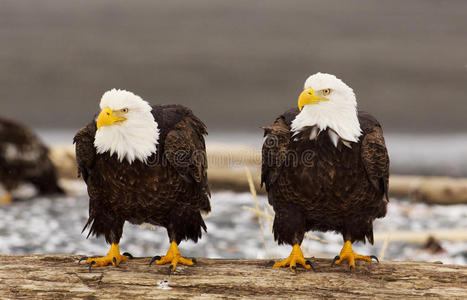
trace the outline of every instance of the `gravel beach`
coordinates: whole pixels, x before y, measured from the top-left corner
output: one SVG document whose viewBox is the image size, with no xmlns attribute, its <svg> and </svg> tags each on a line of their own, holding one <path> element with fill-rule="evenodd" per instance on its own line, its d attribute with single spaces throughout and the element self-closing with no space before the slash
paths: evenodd
<svg viewBox="0 0 467 300">
<path fill-rule="evenodd" d="M 104 255 L 108 250 L 104 239 L 86 238 L 86 233 L 80 234 L 88 216 L 88 199 L 85 186 L 81 181 L 72 181 L 67 183 L 67 188 L 70 192 L 69 196 L 52 198 L 34 197 L 29 200 L 16 202 L 9 206 L 0 207 L 0 254 L 67 254 Z M 264 231 L 263 240 L 257 217 L 251 212 L 241 207 L 246 206 L 254 207 L 253 197 L 247 193 L 234 193 L 227 191 L 219 191 L 212 194 L 212 212 L 206 219 L 208 231 L 198 243 L 182 242 L 181 251 L 186 256 L 217 258 L 275 258 L 287 256 L 291 249 L 287 246 L 278 246 L 274 241 L 267 219 L 262 219 Z M 445 206 L 414 204 L 403 200 L 391 199 L 388 214 L 385 218 L 376 220 L 374 224 L 375 233 L 388 233 L 400 230 L 430 230 L 467 228 L 467 205 Z M 443 251 L 437 254 L 433 254 L 426 250 L 422 249 L 422 245 L 396 242 L 390 242 L 384 254 L 384 260 L 410 260 L 441 261 L 445 263 L 467 265 L 467 243 L 453 243 L 441 241 Z M 169 245 L 165 229 L 138 226 L 126 223 L 121 244 L 122 251 L 127 251 L 136 256 L 151 256 L 165 253 Z M 305 255 L 320 257 L 332 257 L 339 253 L 342 243 L 341 237 L 333 233 L 312 233 L 327 242 L 306 239 L 303 244 Z M 384 242 L 378 242 L 373 245 L 355 244 L 355 250 L 363 254 L 372 254 L 380 256 Z M 261 211 L 267 204 L 267 198 L 262 196 L 258 198 Z M 26 186 L 17 191 L 25 195 L 34 193 Z"/>
</svg>

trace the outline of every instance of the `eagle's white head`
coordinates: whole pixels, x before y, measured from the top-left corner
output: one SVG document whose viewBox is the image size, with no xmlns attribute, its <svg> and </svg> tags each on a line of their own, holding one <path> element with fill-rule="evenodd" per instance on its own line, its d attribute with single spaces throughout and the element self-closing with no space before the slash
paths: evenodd
<svg viewBox="0 0 467 300">
<path fill-rule="evenodd" d="M 158 143 L 159 133 L 158 125 L 151 113 L 152 109 L 150 105 L 140 97 L 128 91 L 113 89 L 104 93 L 101 99 L 100 104 L 101 111 L 96 120 L 97 130 L 95 137 L 94 145 L 100 154 L 108 152 L 112 155 L 116 153 L 119 160 L 122 161 L 126 158 L 130 164 L 137 159 L 145 163 L 151 155 L 156 152 L 156 147 Z"/>
<path fill-rule="evenodd" d="M 300 132 L 304 127 L 311 126 L 316 126 L 319 131 L 331 129 L 343 140 L 351 142 L 357 142 L 362 132 L 359 124 L 356 97 L 352 89 L 341 80 L 334 75 L 322 73 L 317 73 L 312 75 L 305 81 L 304 90 L 300 95 L 298 101 L 298 106 L 301 111 L 294 120 L 291 125 L 292 132 Z M 330 137 L 333 139 L 333 134 L 330 130 Z M 333 140 L 335 146 L 338 140 Z"/>
</svg>

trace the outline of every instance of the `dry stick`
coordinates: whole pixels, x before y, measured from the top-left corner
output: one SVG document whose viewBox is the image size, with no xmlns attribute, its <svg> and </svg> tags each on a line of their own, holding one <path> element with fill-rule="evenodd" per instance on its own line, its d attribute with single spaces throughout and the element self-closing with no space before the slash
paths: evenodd
<svg viewBox="0 0 467 300">
<path fill-rule="evenodd" d="M 340 243 L 334 242 L 329 241 L 315 235 L 313 235 L 308 232 L 306 233 L 305 234 L 305 238 L 310 240 L 314 240 L 327 244 L 331 244 L 331 243 L 340 245 Z"/>
<path fill-rule="evenodd" d="M 273 226 L 272 218 L 268 218 L 266 219 L 267 221 L 268 227 L 270 232 L 272 232 Z M 268 208 L 266 208 L 270 205 L 266 205 L 264 208 L 264 213 L 267 214 L 268 212 Z"/>
<path fill-rule="evenodd" d="M 268 208 L 274 213 L 270 205 L 266 205 L 264 211 L 259 210 L 256 196 L 256 192 L 254 195 L 256 209 L 248 206 L 242 206 L 242 209 L 247 210 L 257 215 L 258 217 L 258 221 L 260 224 L 260 228 L 264 238 L 263 225 L 262 227 L 261 217 L 264 217 L 267 221 L 269 225 L 271 230 L 272 230 L 272 221 L 274 220 L 274 216 L 270 215 L 267 211 L 266 207 Z M 327 244 L 334 243 L 312 234 L 306 232 L 305 237 L 307 239 L 314 240 L 322 242 Z M 254 187 L 253 185 L 253 189 L 254 191 Z"/>
<path fill-rule="evenodd" d="M 268 220 L 272 221 L 274 218 L 274 217 L 270 215 L 266 212 L 263 212 L 254 208 L 247 206 L 243 206 L 241 207 L 245 210 L 247 210 L 255 214 L 259 217 L 263 217 L 267 219 Z"/>
<path fill-rule="evenodd" d="M 268 256 L 267 253 L 266 241 L 265 239 L 262 221 L 260 214 L 262 212 L 259 210 L 259 206 L 257 198 L 256 189 L 255 189 L 251 173 L 247 166 L 246 168 L 245 166 L 245 170 L 251 193 L 255 203 L 255 209 L 258 217 L 258 221 L 263 241 L 263 244 L 266 258 Z"/>
<path fill-rule="evenodd" d="M 264 212 L 261 211 L 248 206 L 242 206 L 242 209 L 244 209 L 256 214 L 259 217 L 263 217 L 269 222 L 271 222 L 274 218 L 274 217 L 268 214 L 266 210 L 266 208 Z M 329 241 L 317 236 L 311 234 L 307 232 L 305 235 L 306 240 L 307 239 L 319 241 L 327 244 L 333 243 Z"/>
<path fill-rule="evenodd" d="M 387 248 L 389 244 L 391 233 L 388 233 L 383 245 L 380 253 L 379 260 L 382 261 L 384 260 L 384 258 Z"/>
<path fill-rule="evenodd" d="M 272 214 L 276 214 L 275 213 L 271 205 L 268 205 L 266 206 Z"/>
</svg>

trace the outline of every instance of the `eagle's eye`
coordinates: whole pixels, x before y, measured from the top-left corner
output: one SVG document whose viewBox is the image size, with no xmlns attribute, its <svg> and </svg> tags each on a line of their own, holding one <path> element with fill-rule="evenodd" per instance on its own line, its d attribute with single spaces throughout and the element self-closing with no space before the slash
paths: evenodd
<svg viewBox="0 0 467 300">
<path fill-rule="evenodd" d="M 119 111 L 122 113 L 128 113 L 129 109 L 128 108 L 124 108 Z"/>
<path fill-rule="evenodd" d="M 330 94 L 331 92 L 331 90 L 329 89 L 324 89 L 322 92 L 324 96 L 325 94 L 325 96 Z"/>
</svg>

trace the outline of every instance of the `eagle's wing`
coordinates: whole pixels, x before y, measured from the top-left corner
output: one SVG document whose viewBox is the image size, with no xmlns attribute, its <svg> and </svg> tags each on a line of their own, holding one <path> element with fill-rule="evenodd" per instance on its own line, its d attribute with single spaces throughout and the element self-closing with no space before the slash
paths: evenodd
<svg viewBox="0 0 467 300">
<path fill-rule="evenodd" d="M 205 192 L 209 193 L 207 181 L 207 162 L 205 142 L 203 135 L 207 134 L 205 125 L 196 117 L 192 114 L 188 114 L 169 131 L 164 142 L 164 157 L 173 168 L 175 168 L 180 176 L 189 182 L 194 182 L 200 185 Z"/>
<path fill-rule="evenodd" d="M 94 121 L 78 131 L 75 136 L 73 142 L 75 145 L 76 159 L 78 167 L 78 176 L 82 176 L 83 180 L 87 183 L 89 175 L 94 165 L 96 155 L 96 151 L 94 146 L 94 142 L 95 134 L 97 129 Z"/>
<path fill-rule="evenodd" d="M 389 201 L 388 194 L 389 172 L 389 158 L 383 135 L 383 131 L 379 123 L 370 115 L 364 116 L 366 120 L 362 122 L 364 134 L 362 141 L 361 155 L 368 178 L 374 187 L 381 191 L 386 197 L 387 201 Z"/>
<path fill-rule="evenodd" d="M 274 184 L 282 170 L 286 162 L 288 149 L 290 140 L 290 129 L 282 115 L 270 126 L 264 127 L 265 133 L 265 140 L 262 149 L 262 160 L 261 187 L 264 183 L 267 191 L 268 191 L 272 184 Z"/>
</svg>

